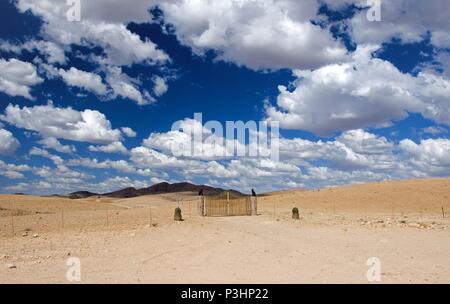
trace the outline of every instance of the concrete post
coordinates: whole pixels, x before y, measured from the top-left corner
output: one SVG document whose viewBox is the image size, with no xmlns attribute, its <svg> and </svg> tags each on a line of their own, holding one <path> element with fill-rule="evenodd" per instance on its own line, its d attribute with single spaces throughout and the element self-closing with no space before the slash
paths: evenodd
<svg viewBox="0 0 450 304">
<path fill-rule="evenodd" d="M 251 214 L 252 216 L 256 216 L 257 214 L 257 198 L 256 196 L 252 196 L 251 199 Z"/>
<path fill-rule="evenodd" d="M 204 196 L 199 196 L 197 207 L 197 212 L 198 216 L 202 216 L 206 215 L 204 213 Z"/>
</svg>

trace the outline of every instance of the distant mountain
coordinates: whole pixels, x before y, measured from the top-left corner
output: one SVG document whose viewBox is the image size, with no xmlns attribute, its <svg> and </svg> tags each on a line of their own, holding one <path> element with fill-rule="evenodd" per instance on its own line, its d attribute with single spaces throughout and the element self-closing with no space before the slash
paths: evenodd
<svg viewBox="0 0 450 304">
<path fill-rule="evenodd" d="M 85 198 L 93 196 L 98 196 L 99 194 L 94 193 L 87 191 L 79 191 L 68 194 L 70 195 L 67 196 L 72 199 L 76 199 Z"/>
<path fill-rule="evenodd" d="M 163 183 L 159 183 L 147 188 L 140 189 L 142 195 L 147 194 L 163 193 L 186 192 L 199 192 L 202 188 L 205 195 L 210 195 L 219 193 L 225 190 L 204 185 L 197 185 L 186 182 L 183 182 L 171 184 L 164 182 Z"/>
<path fill-rule="evenodd" d="M 133 187 L 129 187 L 127 188 L 112 192 L 103 194 L 103 196 L 113 197 L 118 198 L 127 198 L 139 196 L 142 195 L 138 192 L 141 190 L 136 189 Z"/>
<path fill-rule="evenodd" d="M 94 193 L 87 191 L 80 191 L 71 193 L 67 196 L 74 199 L 91 197 L 92 196 L 104 196 L 118 198 L 127 198 L 140 196 L 154 194 L 172 193 L 181 192 L 194 192 L 198 193 L 202 188 L 204 195 L 210 196 L 213 195 L 218 195 L 226 190 L 221 188 L 217 188 L 205 185 L 197 185 L 186 182 L 175 183 L 171 184 L 166 182 L 155 184 L 149 187 L 145 188 L 138 189 L 131 187 L 112 192 L 101 194 Z M 230 195 L 234 196 L 242 196 L 243 194 L 238 191 L 234 190 L 230 190 Z"/>
</svg>

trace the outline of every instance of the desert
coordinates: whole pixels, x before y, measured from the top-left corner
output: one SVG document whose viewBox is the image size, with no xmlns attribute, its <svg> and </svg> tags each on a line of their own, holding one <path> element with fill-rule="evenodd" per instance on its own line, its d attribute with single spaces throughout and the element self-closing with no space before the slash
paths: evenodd
<svg viewBox="0 0 450 304">
<path fill-rule="evenodd" d="M 197 192 L 160 193 L 128 198 L 101 197 L 95 196 L 77 199 L 20 195 L 0 195 L 0 283 L 290 283 L 450 283 L 450 244 L 449 240 L 450 218 L 450 179 L 427 179 L 391 181 L 309 190 L 280 191 L 258 195 L 258 216 L 205 217 L 196 214 Z M 78 258 L 81 264 L 80 281 L 68 281 L 69 258 Z M 370 258 L 377 258 L 381 272 L 379 280 L 369 280 Z M 176 207 L 182 208 L 183 221 L 175 222 L 173 214 Z M 291 219 L 293 206 L 299 208 L 300 220 Z"/>
</svg>

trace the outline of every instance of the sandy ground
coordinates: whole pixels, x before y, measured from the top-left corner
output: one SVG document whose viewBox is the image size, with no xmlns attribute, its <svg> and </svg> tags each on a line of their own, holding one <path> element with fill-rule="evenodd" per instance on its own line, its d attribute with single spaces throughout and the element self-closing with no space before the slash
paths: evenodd
<svg viewBox="0 0 450 304">
<path fill-rule="evenodd" d="M 0 283 L 67 283 L 67 258 L 76 257 L 81 260 L 81 283 L 368 283 L 366 276 L 369 267 L 366 263 L 368 258 L 377 257 L 381 263 L 381 283 L 450 283 L 450 214 L 442 217 L 442 208 L 450 213 L 450 180 L 423 180 L 381 183 L 308 191 L 278 192 L 258 199 L 259 216 L 203 218 L 195 215 L 196 202 L 187 194 L 148 196 L 129 199 L 100 199 L 70 200 L 24 196 L 0 195 Z M 182 208 L 185 221 L 173 223 L 173 209 L 178 205 Z M 302 220 L 296 221 L 289 218 L 293 205 L 299 207 Z"/>
</svg>

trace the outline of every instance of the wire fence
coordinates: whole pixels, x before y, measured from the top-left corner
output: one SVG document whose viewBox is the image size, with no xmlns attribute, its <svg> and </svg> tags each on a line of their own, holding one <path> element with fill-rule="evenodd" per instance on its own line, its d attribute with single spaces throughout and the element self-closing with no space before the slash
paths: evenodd
<svg viewBox="0 0 450 304">
<path fill-rule="evenodd" d="M 422 207 L 413 207 L 405 205 L 399 205 L 395 203 L 386 203 L 382 205 L 362 203 L 351 205 L 343 206 L 332 201 L 318 204 L 311 202 L 304 201 L 298 202 L 280 199 L 268 199 L 262 202 L 258 200 L 258 214 L 264 215 L 277 218 L 290 218 L 292 214 L 292 210 L 295 206 L 300 209 L 300 216 L 304 218 L 314 218 L 320 221 L 325 219 L 338 218 L 346 218 L 350 220 L 375 219 L 387 219 L 397 221 L 413 221 L 436 222 L 448 224 L 450 221 L 450 202 L 442 202 L 442 204 L 425 205 Z"/>
<path fill-rule="evenodd" d="M 141 226 L 154 227 L 170 223 L 174 221 L 174 210 L 178 205 L 182 210 L 185 219 L 197 216 L 196 209 L 197 201 L 180 201 L 178 202 L 169 202 L 163 206 L 118 207 L 113 205 L 100 210 L 73 210 L 61 208 L 60 210 L 51 212 L 36 212 L 32 213 L 28 211 L 18 210 L 14 210 L 8 214 L 3 213 L 0 217 L 0 237 L 32 235 L 36 233 L 51 232 L 62 232 L 72 230 L 85 231 L 106 230 L 111 229 L 136 228 Z"/>
<path fill-rule="evenodd" d="M 120 207 L 112 204 L 100 210 L 69 210 L 62 208 L 57 211 L 49 212 L 32 212 L 20 210 L 7 214 L 2 211 L 0 218 L 0 237 L 6 237 L 28 235 L 47 232 L 62 232 L 71 230 L 80 231 L 110 230 L 135 228 L 143 226 L 150 227 L 156 227 L 174 222 L 174 209 L 179 206 L 182 210 L 183 218 L 190 219 L 201 216 L 197 214 L 197 206 L 198 200 L 181 200 L 176 202 L 169 202 L 155 206 Z M 448 224 L 450 209 L 450 205 L 434 206 L 429 206 L 419 210 L 412 210 L 392 204 L 391 208 L 385 208 L 381 211 L 370 205 L 357 211 L 339 207 L 331 201 L 326 207 L 303 203 L 299 204 L 291 203 L 281 200 L 269 200 L 258 200 L 258 214 L 274 218 L 291 218 L 292 208 L 297 206 L 300 210 L 300 215 L 303 219 L 314 218 L 318 221 L 325 221 L 331 218 L 341 217 L 350 218 L 368 217 L 375 218 L 388 218 L 399 221 L 405 219 L 421 221 L 443 221 Z"/>
</svg>

